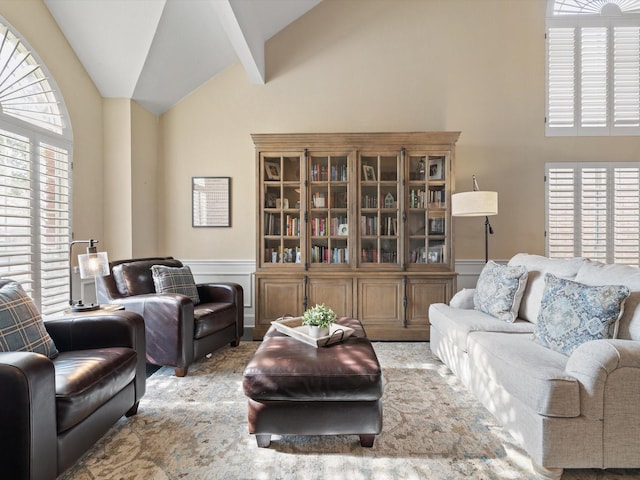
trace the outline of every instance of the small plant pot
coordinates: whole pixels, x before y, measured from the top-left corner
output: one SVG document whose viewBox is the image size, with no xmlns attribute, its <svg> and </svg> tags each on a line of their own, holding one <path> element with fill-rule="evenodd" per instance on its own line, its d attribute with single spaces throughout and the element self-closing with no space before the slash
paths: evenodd
<svg viewBox="0 0 640 480">
<path fill-rule="evenodd" d="M 308 326 L 309 335 L 313 338 L 318 338 L 329 335 L 329 328 L 327 327 L 320 327 L 312 325 Z"/>
</svg>

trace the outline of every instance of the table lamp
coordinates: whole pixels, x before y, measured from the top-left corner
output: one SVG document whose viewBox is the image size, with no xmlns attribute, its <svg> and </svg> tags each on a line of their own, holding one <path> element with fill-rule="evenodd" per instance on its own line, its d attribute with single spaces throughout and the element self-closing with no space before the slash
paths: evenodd
<svg viewBox="0 0 640 480">
<path fill-rule="evenodd" d="M 78 263 L 81 279 L 92 278 L 109 275 L 109 268 L 107 252 L 97 252 L 97 248 L 95 244 L 100 243 L 96 240 L 84 240 L 72 241 L 69 246 L 69 280 L 70 296 L 69 303 L 71 312 L 83 312 L 101 309 L 99 304 L 84 304 L 81 298 L 77 303 L 73 299 L 73 280 L 72 257 L 72 252 L 74 244 L 90 244 L 87 248 L 87 253 L 78 256 Z"/>
</svg>

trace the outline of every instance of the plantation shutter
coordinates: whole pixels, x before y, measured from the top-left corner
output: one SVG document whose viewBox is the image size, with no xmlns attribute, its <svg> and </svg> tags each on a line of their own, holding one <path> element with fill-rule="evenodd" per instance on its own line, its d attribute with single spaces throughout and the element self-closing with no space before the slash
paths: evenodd
<svg viewBox="0 0 640 480">
<path fill-rule="evenodd" d="M 28 293 L 32 294 L 32 267 L 34 262 L 32 243 L 31 197 L 32 177 L 30 163 L 30 147 L 28 139 L 0 129 L 0 213 L 0 222 L 0 277 L 11 278 L 20 282 Z"/>
<path fill-rule="evenodd" d="M 566 257 L 583 256 L 597 261 L 635 265 L 640 265 L 640 163 L 612 164 L 578 163 L 580 164 L 547 164 L 546 169 L 546 244 L 547 255 L 551 257 Z"/>
<path fill-rule="evenodd" d="M 40 142 L 39 154 L 40 174 L 39 195 L 40 211 L 39 233 L 40 243 L 41 299 L 42 314 L 54 313 L 68 307 L 68 281 L 69 243 L 71 239 L 70 210 L 71 212 L 70 183 L 71 174 L 70 170 L 69 153 L 64 149 Z"/>
<path fill-rule="evenodd" d="M 547 96 L 545 126 L 547 136 L 604 135 L 640 135 L 640 25 L 639 16 L 630 20 L 619 17 L 580 18 L 579 25 L 567 26 L 576 20 L 564 18 L 547 19 L 546 47 L 547 51 Z"/>
</svg>

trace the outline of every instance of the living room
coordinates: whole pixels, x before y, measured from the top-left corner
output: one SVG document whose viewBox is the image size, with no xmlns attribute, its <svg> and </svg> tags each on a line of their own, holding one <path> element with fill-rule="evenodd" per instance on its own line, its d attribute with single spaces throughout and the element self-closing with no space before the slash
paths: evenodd
<svg viewBox="0 0 640 480">
<path fill-rule="evenodd" d="M 244 287 L 245 326 L 252 329 L 255 314 L 253 273 L 256 269 L 256 155 L 251 133 L 403 132 L 461 131 L 456 146 L 454 192 L 471 191 L 473 174 L 483 190 L 499 192 L 499 213 L 491 217 L 490 258 L 503 263 L 519 253 L 546 255 L 545 165 L 550 162 L 637 162 L 640 149 L 636 136 L 546 136 L 545 131 L 545 31 L 548 8 L 547 0 L 324 0 L 265 42 L 265 84 L 254 85 L 239 60 L 207 81 L 165 111 L 157 115 L 131 98 L 105 97 L 80 61 L 43 0 L 1 0 L 0 14 L 30 45 L 50 74 L 63 100 L 72 132 L 73 162 L 72 224 L 75 239 L 96 238 L 111 260 L 170 255 L 190 265 L 197 279 L 204 281 L 232 280 Z M 230 228 L 192 228 L 192 177 L 227 177 L 231 178 Z M 459 288 L 473 286 L 484 265 L 483 218 L 455 218 L 453 248 Z"/>
</svg>

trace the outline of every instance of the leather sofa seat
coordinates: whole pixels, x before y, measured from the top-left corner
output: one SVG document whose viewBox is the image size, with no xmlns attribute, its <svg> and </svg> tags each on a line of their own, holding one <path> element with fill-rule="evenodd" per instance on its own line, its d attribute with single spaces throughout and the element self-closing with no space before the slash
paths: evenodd
<svg viewBox="0 0 640 480">
<path fill-rule="evenodd" d="M 57 432 L 61 433 L 79 424 L 126 387 L 135 378 L 137 362 L 136 352 L 132 348 L 118 347 L 65 352 L 61 352 L 53 361 L 55 373 L 55 384 L 57 427 Z"/>
</svg>

